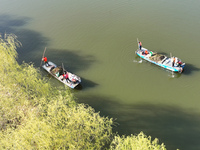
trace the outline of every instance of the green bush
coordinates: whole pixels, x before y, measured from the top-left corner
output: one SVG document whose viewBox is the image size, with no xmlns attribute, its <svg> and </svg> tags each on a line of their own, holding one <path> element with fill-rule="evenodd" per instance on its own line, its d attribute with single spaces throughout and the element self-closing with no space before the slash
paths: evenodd
<svg viewBox="0 0 200 150">
<path fill-rule="evenodd" d="M 134 135 L 129 136 L 125 137 L 125 136 L 120 137 L 119 135 L 115 136 L 113 141 L 112 141 L 110 149 L 113 150 L 166 150 L 165 145 L 163 144 L 159 145 L 158 143 L 158 139 L 154 139 L 153 142 L 150 136 L 148 137 L 142 132 L 137 135 L 138 136 Z"/>
</svg>

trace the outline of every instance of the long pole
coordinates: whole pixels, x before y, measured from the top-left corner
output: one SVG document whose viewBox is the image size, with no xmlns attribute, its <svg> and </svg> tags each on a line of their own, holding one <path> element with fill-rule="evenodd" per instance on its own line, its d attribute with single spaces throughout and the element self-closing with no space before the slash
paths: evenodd
<svg viewBox="0 0 200 150">
<path fill-rule="evenodd" d="M 62 69 L 63 67 L 62 71 L 63 69 L 63 75 L 64 73 L 64 66 L 62 62 Z"/>
<path fill-rule="evenodd" d="M 44 57 L 46 49 L 46 47 L 45 47 L 41 61 L 40 68 L 42 64 L 42 60 Z"/>
<path fill-rule="evenodd" d="M 137 37 L 137 39 L 138 49 L 140 49 L 139 45 L 139 41 Z"/>
</svg>

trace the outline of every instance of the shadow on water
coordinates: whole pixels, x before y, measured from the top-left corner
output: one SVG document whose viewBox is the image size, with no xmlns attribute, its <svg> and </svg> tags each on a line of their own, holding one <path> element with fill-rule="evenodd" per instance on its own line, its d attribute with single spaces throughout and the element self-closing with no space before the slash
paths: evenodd
<svg viewBox="0 0 200 150">
<path fill-rule="evenodd" d="M 200 149 L 200 145 L 199 141 L 200 137 L 200 128 L 199 130 L 200 123 L 200 119 L 198 114 L 186 111 L 180 108 L 173 106 L 158 105 L 148 104 L 122 104 L 115 101 L 109 98 L 93 96 L 88 97 L 81 97 L 77 100 L 80 102 L 86 103 L 93 107 L 96 111 L 100 111 L 101 116 L 108 116 L 114 118 L 118 124 L 114 128 L 113 126 L 114 133 L 117 132 L 121 135 L 137 134 L 142 131 L 147 135 L 151 135 L 153 139 L 157 138 L 167 146 L 167 149 L 176 149 L 178 148 L 182 150 L 189 150 L 187 149 L 193 150 Z"/>
<path fill-rule="evenodd" d="M 86 78 L 81 78 L 81 82 L 76 88 L 75 86 L 75 90 L 86 90 L 90 88 L 94 88 L 94 87 L 98 86 L 98 84 L 89 80 L 85 79 Z"/>
<path fill-rule="evenodd" d="M 65 69 L 69 71 L 75 72 L 88 69 L 92 64 L 96 61 L 93 55 L 86 55 L 81 52 L 82 51 L 77 50 L 59 49 L 47 49 L 45 54 L 47 57 L 49 61 L 53 61 L 54 62 L 58 65 L 62 65 L 63 62 L 63 64 Z"/>
<path fill-rule="evenodd" d="M 33 62 L 35 65 L 39 67 L 43 53 L 45 47 L 48 46 L 49 39 L 43 36 L 42 35 L 41 33 L 34 31 L 22 28 L 22 27 L 26 25 L 30 19 L 31 18 L 21 17 L 14 17 L 7 15 L 1 15 L 0 18 L 0 32 L 1 34 L 8 33 L 13 33 L 17 35 L 18 36 L 18 40 L 22 43 L 22 47 L 17 49 L 19 56 L 19 60 L 20 62 L 24 61 L 30 63 L 28 62 Z M 54 63 L 60 64 L 64 63 L 67 67 L 69 66 L 72 71 L 83 69 L 83 70 L 89 67 L 95 61 L 94 56 L 90 55 L 85 56 L 78 50 L 58 49 L 51 49 L 47 48 L 46 54 L 50 60 L 56 62 Z"/>
<path fill-rule="evenodd" d="M 34 64 L 41 61 L 42 53 L 40 57 L 40 59 L 36 54 L 37 52 L 42 50 L 48 44 L 49 40 L 43 36 L 42 35 L 41 33 L 34 31 L 22 28 L 23 27 L 32 19 L 25 17 L 14 16 L 8 15 L 1 15 L 0 18 L 0 32 L 3 36 L 4 33 L 11 33 L 15 34 L 18 38 L 18 40 L 22 43 L 22 47 L 21 47 L 17 49 L 18 55 L 18 60 L 17 60 L 20 64 L 24 61 L 28 63 L 31 62 L 35 63 Z"/>
<path fill-rule="evenodd" d="M 9 15 L 0 15 L 0 30 L 1 34 L 4 34 L 6 32 L 10 33 L 14 33 L 15 31 L 14 27 L 18 27 L 23 26 L 31 19 L 27 17 L 18 17 L 14 16 L 12 17 Z"/>
<path fill-rule="evenodd" d="M 20 65 L 23 61 L 27 63 L 33 62 L 36 67 L 40 67 L 41 60 L 43 53 L 45 47 L 48 47 L 49 39 L 43 36 L 42 35 L 41 33 L 23 28 L 31 19 L 26 17 L 22 17 L 6 15 L 0 15 L 0 32 L 3 36 L 4 33 L 13 33 L 18 36 L 18 40 L 22 43 L 22 47 L 21 47 L 17 49 L 18 55 L 18 62 Z M 65 69 L 66 69 L 76 74 L 77 71 L 86 70 L 96 61 L 94 57 L 95 56 L 82 54 L 81 51 L 77 50 L 59 49 L 55 49 L 47 48 L 45 55 L 47 56 L 48 60 L 52 61 L 58 65 L 62 65 L 63 62 Z M 93 82 L 86 79 L 83 79 L 83 86 L 92 87 L 97 85 Z"/>
<path fill-rule="evenodd" d="M 184 70 L 183 74 L 188 75 L 192 74 L 194 71 L 200 71 L 200 68 L 198 68 L 191 64 L 186 64 L 184 68 Z"/>
<path fill-rule="evenodd" d="M 24 61 L 28 63 L 31 62 L 32 62 L 37 66 L 39 66 L 43 53 L 44 47 L 48 44 L 49 40 L 41 35 L 39 32 L 31 31 L 32 30 L 21 29 L 16 32 L 17 37 L 18 35 L 18 40 L 22 43 L 22 47 L 21 47 L 17 49 L 19 56 L 18 60 L 20 64 L 21 63 Z M 42 54 L 38 54 L 41 52 Z"/>
<path fill-rule="evenodd" d="M 85 90 L 89 88 L 93 88 L 97 86 L 98 86 L 98 84 L 90 80 L 83 78 L 81 78 L 82 82 L 81 81 L 82 90 Z"/>
</svg>

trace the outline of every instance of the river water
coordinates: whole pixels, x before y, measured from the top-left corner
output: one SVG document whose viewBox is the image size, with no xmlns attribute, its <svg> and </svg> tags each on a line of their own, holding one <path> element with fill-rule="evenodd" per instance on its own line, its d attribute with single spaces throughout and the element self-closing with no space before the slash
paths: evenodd
<svg viewBox="0 0 200 150">
<path fill-rule="evenodd" d="M 46 55 L 48 59 L 58 64 L 64 64 L 66 69 L 78 75 L 82 78 L 82 90 L 72 90 L 77 98 L 77 102 L 88 104 L 103 116 L 113 117 L 117 123 L 113 130 L 121 135 L 138 134 L 141 130 L 147 135 L 159 138 L 160 142 L 164 142 L 168 149 L 195 150 L 200 148 L 200 103 L 199 99 L 200 95 L 199 88 L 200 67 L 199 62 L 200 51 L 198 47 L 200 36 L 200 13 L 199 9 L 200 5 L 200 1 L 190 0 L 153 0 L 149 1 L 145 0 L 117 0 L 113 1 L 101 0 L 60 0 L 58 1 L 38 0 L 31 1 L 27 0 L 1 0 L 0 9 L 0 30 L 1 34 L 8 33 L 15 33 L 24 46 L 18 49 L 19 56 L 18 60 L 20 64 L 22 61 L 34 63 L 36 67 L 39 67 L 44 48 L 47 47 Z M 138 58 L 135 53 L 137 49 L 137 38 L 142 41 L 144 47 L 157 52 L 170 56 L 170 53 L 182 59 L 186 64 L 185 70 L 183 74 L 174 74 Z M 53 85 L 60 86 L 64 86 L 60 83 L 52 78 L 49 80 Z M 41 70 L 42 74 L 48 78 L 47 73 Z"/>
</svg>

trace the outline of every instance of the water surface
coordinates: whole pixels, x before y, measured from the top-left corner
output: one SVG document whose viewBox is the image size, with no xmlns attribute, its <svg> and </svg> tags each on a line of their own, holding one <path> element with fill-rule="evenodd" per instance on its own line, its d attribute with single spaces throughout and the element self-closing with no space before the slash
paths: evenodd
<svg viewBox="0 0 200 150">
<path fill-rule="evenodd" d="M 5 0 L 1 0 L 0 11 L 0 33 L 11 32 L 16 34 L 24 46 L 18 50 L 19 56 L 18 61 L 32 62 L 39 67 L 44 47 L 47 47 L 46 55 L 48 59 L 58 64 L 64 63 L 65 68 L 81 76 L 83 80 L 82 84 L 83 88 L 81 91 L 73 90 L 79 102 L 88 104 L 95 108 L 96 111 L 100 111 L 102 116 L 106 116 L 117 118 L 118 126 L 113 129 L 120 134 L 130 135 L 139 133 L 141 131 L 148 135 L 159 138 L 161 142 L 165 143 L 169 149 L 199 149 L 200 121 L 199 117 L 200 113 L 199 89 L 200 89 L 199 79 L 200 73 L 199 58 L 200 52 L 198 47 L 200 35 L 200 20 L 199 1 L 194 1 L 178 0 L 174 1 L 156 0 L 147 1 L 143 0 L 139 1 L 134 0 L 116 1 L 63 0 L 56 1 L 38 0 L 33 1 L 17 0 L 9 1 Z M 185 72 L 182 74 L 175 74 L 174 76 L 169 72 L 145 61 L 140 62 L 140 59 L 134 54 L 137 47 L 137 38 L 142 41 L 144 47 L 154 51 L 168 55 L 171 53 L 180 58 L 186 63 Z M 51 79 L 52 84 L 58 86 L 63 86 L 58 81 Z M 46 75 L 44 71 L 41 72 Z"/>
</svg>

